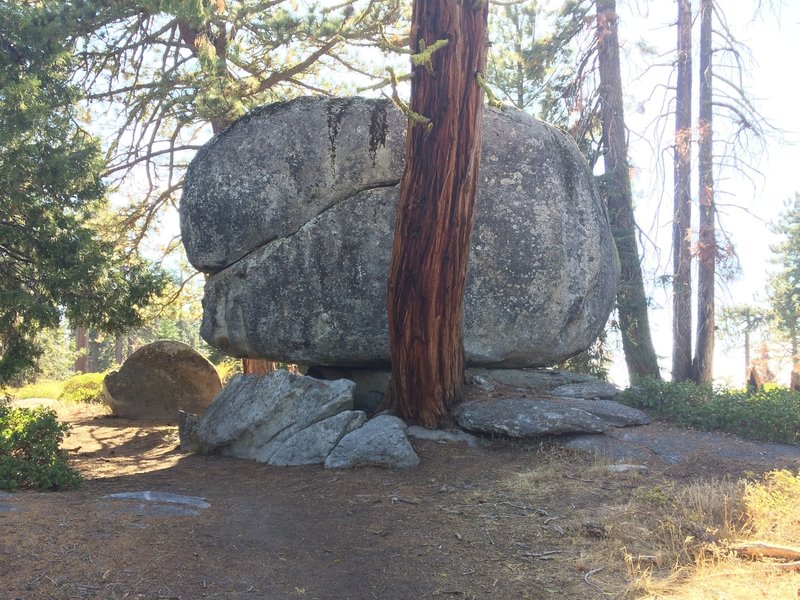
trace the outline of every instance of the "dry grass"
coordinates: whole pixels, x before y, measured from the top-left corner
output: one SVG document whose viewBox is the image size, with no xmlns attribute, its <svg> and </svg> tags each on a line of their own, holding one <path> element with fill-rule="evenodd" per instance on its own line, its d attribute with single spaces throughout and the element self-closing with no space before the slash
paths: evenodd
<svg viewBox="0 0 800 600">
<path fill-rule="evenodd" d="M 538 520 L 550 528 L 557 524 L 561 533 L 574 536 L 575 554 L 555 557 L 552 568 L 568 567 L 590 577 L 587 585 L 593 597 L 666 599 L 738 599 L 762 598 L 795 600 L 800 590 L 800 572 L 782 570 L 776 566 L 781 561 L 753 560 L 736 554 L 731 548 L 731 544 L 756 540 L 786 546 L 800 547 L 800 476 L 786 471 L 774 471 L 757 480 L 732 480 L 702 479 L 687 483 L 632 473 L 610 473 L 601 460 L 588 461 L 563 453 L 550 453 L 543 460 L 509 479 L 505 486 L 509 501 L 537 506 L 537 501 L 557 493 L 574 508 L 549 524 L 546 516 Z M 606 494 L 596 502 L 580 505 L 570 498 L 584 498 L 589 488 L 605 490 Z M 595 538 L 592 543 L 580 544 L 580 537 Z"/>
<path fill-rule="evenodd" d="M 675 491 L 671 512 L 661 523 L 656 535 L 660 549 L 660 565 L 646 566 L 629 554 L 625 556 L 631 579 L 630 596 L 638 598 L 703 599 L 749 598 L 796 599 L 800 590 L 800 573 L 779 569 L 780 562 L 767 559 L 756 561 L 738 555 L 731 550 L 731 544 L 757 540 L 780 545 L 798 547 L 800 539 L 800 477 L 785 470 L 768 473 L 761 481 L 700 481 L 681 487 Z M 662 568 L 665 564 L 670 566 L 666 571 Z"/>
</svg>

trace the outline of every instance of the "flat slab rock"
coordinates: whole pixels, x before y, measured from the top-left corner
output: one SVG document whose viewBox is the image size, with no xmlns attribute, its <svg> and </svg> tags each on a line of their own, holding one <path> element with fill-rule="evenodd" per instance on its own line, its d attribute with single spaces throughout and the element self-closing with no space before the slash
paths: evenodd
<svg viewBox="0 0 800 600">
<path fill-rule="evenodd" d="M 588 381 L 584 382 L 572 383 L 559 386 L 553 389 L 550 393 L 555 396 L 563 397 L 593 399 L 613 399 L 620 395 L 621 391 L 618 387 L 611 383 L 603 381 Z"/>
<path fill-rule="evenodd" d="M 602 433 L 613 427 L 647 424 L 651 421 L 647 414 L 612 401 L 594 401 L 576 398 L 502 398 L 489 400 L 477 400 L 464 403 L 457 408 L 454 415 L 459 425 L 466 430 L 489 434 L 497 434 L 515 438 L 526 438 L 574 433 Z"/>
<path fill-rule="evenodd" d="M 207 509 L 211 506 L 204 497 L 188 496 L 168 492 L 150 491 L 144 491 L 124 492 L 105 495 L 102 499 L 129 501 L 118 505 L 110 506 L 115 513 L 131 513 L 143 516 L 198 516 L 201 510 Z"/>
</svg>

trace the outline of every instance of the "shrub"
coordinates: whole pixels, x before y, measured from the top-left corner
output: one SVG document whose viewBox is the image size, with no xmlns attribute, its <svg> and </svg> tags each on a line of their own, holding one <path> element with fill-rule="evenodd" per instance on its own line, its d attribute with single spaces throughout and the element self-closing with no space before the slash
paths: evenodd
<svg viewBox="0 0 800 600">
<path fill-rule="evenodd" d="M 104 402 L 103 385 L 103 381 L 105 377 L 105 373 L 84 373 L 75 375 L 63 383 L 63 390 L 59 399 L 69 402 L 100 403 Z"/>
<path fill-rule="evenodd" d="M 40 408 L 31 409 L 11 407 L 7 402 L 1 402 L 0 407 L 0 489 L 12 491 L 24 487 L 30 487 L 42 490 L 57 490 L 78 487 L 82 481 L 80 475 L 69 466 L 60 445 L 70 425 L 57 422 L 55 413 L 51 410 Z"/>
<path fill-rule="evenodd" d="M 753 393 L 744 390 L 714 389 L 710 386 L 695 384 L 691 382 L 666 382 L 645 378 L 635 386 L 624 392 L 620 399 L 625 403 L 646 410 L 655 416 L 680 425 L 709 430 L 720 430 L 759 440 L 796 444 L 800 444 L 800 393 L 777 387 L 763 389 Z"/>
<path fill-rule="evenodd" d="M 242 372 L 242 363 L 241 359 L 230 357 L 226 357 L 215 366 L 223 386 L 228 382 L 233 375 L 238 374 Z"/>
</svg>

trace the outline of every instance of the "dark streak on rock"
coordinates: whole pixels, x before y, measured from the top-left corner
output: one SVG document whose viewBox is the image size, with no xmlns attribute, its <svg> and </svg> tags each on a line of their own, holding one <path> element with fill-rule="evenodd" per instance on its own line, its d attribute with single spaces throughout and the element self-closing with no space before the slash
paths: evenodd
<svg viewBox="0 0 800 600">
<path fill-rule="evenodd" d="M 330 155 L 331 163 L 331 170 L 335 178 L 336 145 L 338 136 L 341 128 L 341 122 L 344 114 L 352 102 L 352 99 L 337 99 L 329 101 L 328 115 L 327 119 Z"/>
<path fill-rule="evenodd" d="M 377 163 L 377 150 L 379 145 L 386 147 L 387 129 L 387 105 L 384 101 L 380 103 L 375 103 L 371 113 L 370 128 L 369 155 L 372 161 L 372 166 L 375 167 Z"/>
</svg>

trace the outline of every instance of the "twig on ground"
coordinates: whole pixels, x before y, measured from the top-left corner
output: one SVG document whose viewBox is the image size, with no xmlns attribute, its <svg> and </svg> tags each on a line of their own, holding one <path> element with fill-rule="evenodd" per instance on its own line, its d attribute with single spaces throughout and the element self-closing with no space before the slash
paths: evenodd
<svg viewBox="0 0 800 600">
<path fill-rule="evenodd" d="M 583 578 L 586 584 L 593 588 L 597 590 L 601 593 L 605 595 L 607 593 L 603 589 L 593 582 L 589 580 L 590 576 L 599 572 L 605 568 L 603 567 L 599 567 L 586 573 Z"/>
</svg>

